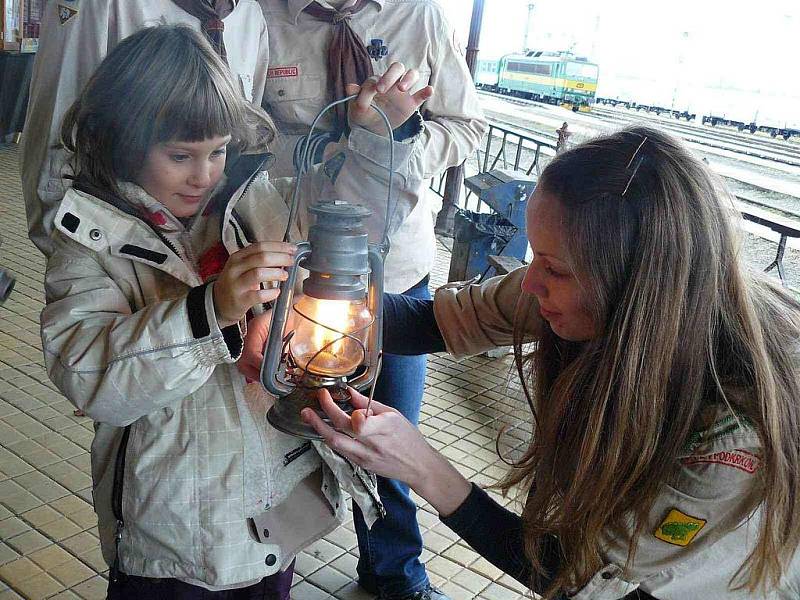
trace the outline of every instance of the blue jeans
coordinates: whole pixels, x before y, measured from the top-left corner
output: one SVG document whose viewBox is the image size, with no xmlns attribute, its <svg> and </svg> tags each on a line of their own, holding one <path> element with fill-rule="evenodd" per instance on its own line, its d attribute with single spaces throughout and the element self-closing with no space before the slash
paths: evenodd
<svg viewBox="0 0 800 600">
<path fill-rule="evenodd" d="M 419 559 L 422 549 L 422 538 L 416 518 L 416 506 L 410 497 L 408 486 L 398 481 L 378 477 L 378 488 L 381 499 L 386 509 L 386 517 L 375 522 L 371 530 L 367 529 L 361 511 L 353 503 L 354 523 L 359 545 L 360 556 L 357 568 L 360 585 L 370 592 L 390 598 L 409 595 L 425 588 L 428 584 L 427 572 Z M 418 424 L 424 388 L 427 357 L 384 354 L 381 373 L 375 391 L 375 400 L 399 410 L 411 423 Z M 416 298 L 431 299 L 428 285 L 429 277 L 403 293 Z"/>
</svg>

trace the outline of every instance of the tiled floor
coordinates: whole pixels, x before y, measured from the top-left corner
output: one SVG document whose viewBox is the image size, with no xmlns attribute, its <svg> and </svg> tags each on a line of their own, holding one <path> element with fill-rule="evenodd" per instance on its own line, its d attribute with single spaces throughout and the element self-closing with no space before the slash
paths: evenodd
<svg viewBox="0 0 800 600">
<path fill-rule="evenodd" d="M 0 262 L 18 281 L 10 299 L 0 307 L 0 600 L 23 598 L 105 598 L 106 579 L 96 532 L 96 519 L 92 509 L 88 450 L 93 436 L 91 420 L 73 415 L 73 407 L 51 386 L 43 367 L 38 319 L 42 304 L 43 259 L 28 240 L 17 167 L 17 146 L 0 145 Z M 496 431 L 505 423 L 513 424 L 527 409 L 515 400 L 519 391 L 507 381 L 512 366 L 509 356 L 493 360 L 481 357 L 458 362 L 444 356 L 433 356 L 430 361 L 421 428 L 435 446 L 456 463 L 465 474 L 480 483 L 493 483 L 506 471 L 495 450 Z M 524 590 L 457 540 L 430 508 L 422 505 L 417 516 L 424 533 L 425 549 L 423 557 L 432 580 L 455 599 L 517 600 Z M 335 598 L 344 600 L 371 599 L 354 584 L 357 547 L 352 525 L 348 524 L 307 549 L 298 557 L 296 583 L 291 596 L 296 600 Z M 442 251 L 432 283 L 436 286 L 446 280 L 449 255 Z M 504 450 L 514 448 L 524 436 L 513 429 L 501 439 Z"/>
</svg>

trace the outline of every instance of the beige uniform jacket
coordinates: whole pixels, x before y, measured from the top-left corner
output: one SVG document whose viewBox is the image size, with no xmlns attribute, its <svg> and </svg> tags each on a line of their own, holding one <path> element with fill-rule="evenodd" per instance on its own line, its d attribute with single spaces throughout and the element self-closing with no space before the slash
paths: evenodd
<svg viewBox="0 0 800 600">
<path fill-rule="evenodd" d="M 234 364 L 241 350 L 241 336 L 219 330 L 213 304 L 213 283 L 204 287 L 196 258 L 221 239 L 231 254 L 248 240 L 245 223 L 256 240 L 280 240 L 286 224 L 291 181 L 270 179 L 263 173 L 240 186 L 223 213 L 197 219 L 187 231 L 172 235 L 169 244 L 131 210 L 71 187 L 60 204 L 55 221 L 54 252 L 48 260 L 45 278 L 46 304 L 40 319 L 47 373 L 61 392 L 96 422 L 91 452 L 94 506 L 97 513 L 103 555 L 110 565 L 113 558 L 115 521 L 111 505 L 117 451 L 125 425 L 130 425 L 122 497 L 123 528 L 120 545 L 120 569 L 129 575 L 176 578 L 211 589 L 242 587 L 286 567 L 301 548 L 335 528 L 347 513 L 336 476 L 354 475 L 352 469 L 333 466 L 322 451 L 322 458 L 330 468 L 320 472 L 320 457 L 302 441 L 270 428 L 264 418 L 272 400 L 264 393 L 246 393 L 245 380 Z M 337 181 L 360 180 L 366 192 L 384 187 L 385 172 L 371 161 L 384 149 L 384 141 L 360 129 L 350 133 L 351 151 Z M 304 193 L 313 201 L 329 180 L 309 174 Z M 250 517 L 258 523 L 259 544 L 247 525 Z M 415 183 L 396 173 L 398 190 Z"/>
<path fill-rule="evenodd" d="M 103 59 L 117 43 L 144 27 L 162 24 L 184 24 L 200 29 L 199 20 L 187 13 L 170 0 L 54 0 L 45 2 L 40 45 L 34 66 L 29 103 L 21 151 L 21 172 L 30 239 L 47 256 L 53 251 L 50 239 L 56 209 L 70 182 L 62 178 L 65 172 L 65 151 L 53 147 L 60 141 L 60 128 L 63 117 Z M 233 12 L 225 20 L 225 42 L 229 65 L 240 82 L 244 94 L 255 103 L 261 103 L 265 82 L 268 44 L 265 20 L 257 0 L 240 0 Z"/>
<path fill-rule="evenodd" d="M 615 600 L 638 588 L 661 600 L 759 600 L 763 598 L 786 600 L 800 598 L 800 556 L 795 555 L 779 588 L 765 596 L 729 588 L 729 582 L 755 546 L 762 512 L 760 507 L 752 510 L 752 495 L 756 490 L 762 444 L 755 430 L 723 406 L 710 405 L 703 413 L 677 461 L 676 473 L 671 481 L 665 483 L 650 513 L 649 522 L 639 540 L 633 565 L 624 572 L 631 532 L 608 533 L 604 557 L 607 563 L 583 589 L 575 591 L 573 598 L 580 600 Z M 497 346 L 511 344 L 514 317 L 525 267 L 504 276 L 493 278 L 480 285 L 437 290 L 434 303 L 435 316 L 449 352 L 459 357 L 469 356 Z M 534 339 L 541 323 L 537 305 L 535 301 L 520 306 L 528 317 L 529 339 Z M 730 396 L 745 394 L 747 390 L 726 390 Z"/>
<path fill-rule="evenodd" d="M 432 0 L 372 0 L 367 7 L 352 17 L 349 24 L 367 46 L 374 39 L 380 39 L 387 50 L 385 56 L 373 61 L 374 72 L 380 76 L 394 60 L 420 72 L 420 79 L 414 91 L 430 83 L 436 90 L 422 108 L 426 118 L 424 129 L 406 166 L 413 177 L 420 180 L 419 188 L 408 193 L 414 209 L 391 240 L 392 247 L 386 263 L 386 290 L 398 293 L 410 288 L 431 271 L 435 256 L 435 240 L 427 180 L 464 161 L 477 147 L 485 131 L 486 125 L 473 83 L 453 31 L 437 3 Z M 287 176 L 293 168 L 293 158 L 298 136 L 306 134 L 315 116 L 328 102 L 327 52 L 332 27 L 301 12 L 310 0 L 262 0 L 269 33 L 269 67 L 263 104 L 276 120 L 279 130 L 285 134 L 282 146 L 275 146 L 278 159 L 274 173 Z M 331 128 L 331 119 L 321 121 L 322 130 Z"/>
</svg>

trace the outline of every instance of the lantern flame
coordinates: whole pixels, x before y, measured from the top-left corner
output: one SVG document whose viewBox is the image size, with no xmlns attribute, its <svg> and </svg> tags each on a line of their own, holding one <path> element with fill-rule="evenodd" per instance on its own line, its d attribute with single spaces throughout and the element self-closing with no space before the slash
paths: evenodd
<svg viewBox="0 0 800 600">
<path fill-rule="evenodd" d="M 367 308 L 365 300 L 350 301 L 346 300 L 324 300 L 305 296 L 294 305 L 296 316 L 296 323 L 295 333 L 290 342 L 290 349 L 296 362 L 304 371 L 331 377 L 345 376 L 353 372 L 365 358 L 365 344 L 369 326 L 373 320 L 372 314 Z"/>
</svg>

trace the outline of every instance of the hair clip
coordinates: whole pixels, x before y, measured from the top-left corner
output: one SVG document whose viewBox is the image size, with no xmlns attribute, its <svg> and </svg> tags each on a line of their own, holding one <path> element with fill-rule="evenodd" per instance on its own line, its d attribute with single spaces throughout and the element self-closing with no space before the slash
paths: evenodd
<svg viewBox="0 0 800 600">
<path fill-rule="evenodd" d="M 638 160 L 628 181 L 620 197 L 624 197 L 628 190 L 637 172 L 643 161 L 644 156 L 640 156 Z M 625 168 L 627 171 L 631 165 L 636 158 L 644 144 L 648 140 L 648 136 L 645 136 L 634 152 Z"/>
</svg>

